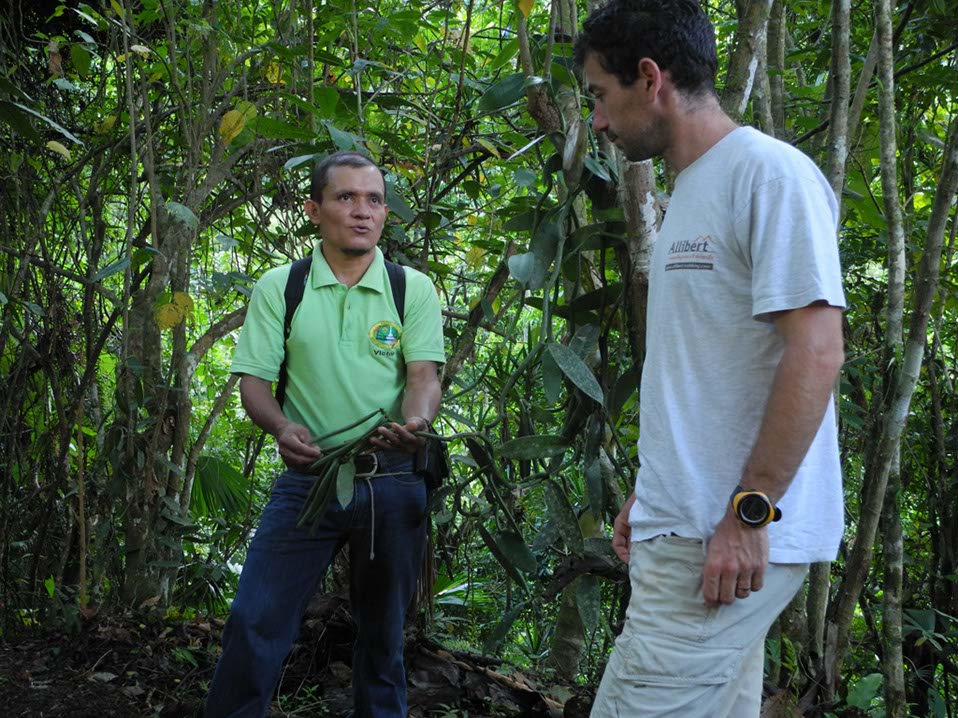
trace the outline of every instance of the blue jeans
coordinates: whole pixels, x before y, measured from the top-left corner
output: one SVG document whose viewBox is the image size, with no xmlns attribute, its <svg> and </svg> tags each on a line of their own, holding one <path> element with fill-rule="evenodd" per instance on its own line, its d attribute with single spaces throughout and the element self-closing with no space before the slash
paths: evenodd
<svg viewBox="0 0 958 718">
<path fill-rule="evenodd" d="M 223 636 L 223 650 L 206 701 L 206 718 L 260 718 L 267 713 L 284 659 L 296 638 L 305 608 L 341 542 L 349 540 L 352 613 L 357 627 L 352 674 L 355 718 L 406 718 L 406 682 L 403 658 L 405 614 L 415 591 L 426 535 L 426 491 L 423 479 L 413 471 L 412 455 L 379 451 L 379 474 L 369 479 L 356 479 L 353 501 L 344 509 L 334 496 L 317 530 L 295 526 L 314 477 L 289 470 L 278 477 L 249 550 Z"/>
</svg>

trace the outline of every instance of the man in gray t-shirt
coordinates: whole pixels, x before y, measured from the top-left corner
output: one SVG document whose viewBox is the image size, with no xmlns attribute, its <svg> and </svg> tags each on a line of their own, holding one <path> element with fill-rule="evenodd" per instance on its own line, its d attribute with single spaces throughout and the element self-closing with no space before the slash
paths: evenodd
<svg viewBox="0 0 958 718">
<path fill-rule="evenodd" d="M 593 709 L 593 716 L 756 718 L 760 714 L 764 637 L 772 622 L 802 586 L 809 562 L 834 560 L 843 527 L 841 476 L 831 389 L 843 360 L 841 310 L 844 306 L 836 237 L 837 205 L 830 187 L 811 161 L 794 148 L 732 121 L 721 109 L 714 88 L 717 63 L 713 29 L 696 0 L 613 0 L 590 15 L 576 44 L 576 57 L 595 99 L 593 129 L 607 134 L 632 162 L 662 156 L 676 173 L 675 189 L 657 239 L 650 269 L 647 351 L 642 377 L 638 474 L 634 492 L 614 522 L 613 547 L 630 568 L 632 597 L 624 629 L 616 642 Z"/>
</svg>

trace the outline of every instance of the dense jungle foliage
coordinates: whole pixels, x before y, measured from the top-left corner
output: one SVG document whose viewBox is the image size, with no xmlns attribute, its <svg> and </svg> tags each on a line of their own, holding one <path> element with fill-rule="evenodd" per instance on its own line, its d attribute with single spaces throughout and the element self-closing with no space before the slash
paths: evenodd
<svg viewBox="0 0 958 718">
<path fill-rule="evenodd" d="M 252 285 L 263 271 L 308 253 L 316 236 L 301 209 L 313 160 L 339 148 L 365 151 L 388 171 L 390 216 L 381 246 L 389 257 L 427 272 L 442 300 L 448 361 L 442 372 L 444 402 L 437 428 L 449 441 L 455 474 L 434 499 L 435 610 L 419 619 L 425 635 L 452 650 L 497 656 L 571 690 L 596 684 L 627 604 L 627 576 L 608 546 L 610 524 L 634 477 L 647 262 L 673 177 L 661 163 L 630 164 L 590 128 L 590 103 L 571 61 L 572 41 L 593 0 L 287 0 L 91 0 L 84 2 L 5 0 L 0 29 L 0 641 L 12 646 L 43 629 L 73 635 L 90 622 L 132 608 L 173 621 L 226 613 L 251 532 L 280 465 L 272 443 L 245 417 L 228 367 Z M 848 530 L 838 562 L 814 567 L 807 586 L 778 622 L 767 642 L 766 689 L 769 715 L 955 717 L 958 713 L 958 315 L 955 196 L 958 180 L 958 5 L 954 0 L 708 0 L 719 41 L 721 99 L 729 113 L 804 150 L 821 166 L 841 201 L 840 245 L 847 298 L 846 362 L 838 388 Z M 177 650 L 185 670 L 200 649 L 192 642 Z M 341 586 L 343 567 L 337 565 L 326 588 Z"/>
</svg>

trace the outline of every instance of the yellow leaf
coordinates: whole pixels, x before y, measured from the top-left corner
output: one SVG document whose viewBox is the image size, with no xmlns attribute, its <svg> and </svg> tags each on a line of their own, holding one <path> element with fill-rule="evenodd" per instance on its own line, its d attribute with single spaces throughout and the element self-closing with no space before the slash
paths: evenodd
<svg viewBox="0 0 958 718">
<path fill-rule="evenodd" d="M 476 269 L 482 266 L 487 251 L 483 247 L 474 246 L 467 252 L 466 257 L 467 265 L 471 268 Z"/>
<path fill-rule="evenodd" d="M 134 52 L 144 58 L 148 57 L 150 53 L 150 49 L 146 46 L 137 44 L 130 46 L 130 51 Z"/>
<path fill-rule="evenodd" d="M 124 53 L 117 55 L 116 62 L 120 64 L 121 64 L 125 62 L 127 57 L 128 56 Z"/>
<path fill-rule="evenodd" d="M 169 303 L 155 309 L 155 318 L 157 323 L 161 330 L 171 329 L 183 320 L 183 315 L 178 307 L 174 303 Z"/>
<path fill-rule="evenodd" d="M 477 297 L 470 301 L 469 306 L 470 312 L 474 309 L 480 304 L 482 297 L 477 296 Z"/>
<path fill-rule="evenodd" d="M 282 84 L 282 71 L 280 66 L 276 63 L 272 63 L 266 67 L 265 75 L 268 81 L 273 84 Z"/>
<path fill-rule="evenodd" d="M 183 292 L 175 292 L 172 297 L 172 304 L 177 307 L 183 316 L 185 317 L 193 311 L 194 303 L 190 295 Z"/>
<path fill-rule="evenodd" d="M 61 155 L 67 159 L 67 160 L 71 160 L 71 154 L 69 150 L 61 143 L 56 141 L 50 141 L 46 143 L 46 147 L 51 150 Z"/>
<path fill-rule="evenodd" d="M 528 18 L 534 5 L 534 0 L 518 0 L 518 5 L 524 16 L 524 17 Z"/>
<path fill-rule="evenodd" d="M 219 127 L 219 133 L 224 145 L 228 145 L 238 136 L 245 126 L 246 118 L 242 113 L 237 110 L 230 110 L 224 114 Z"/>
<path fill-rule="evenodd" d="M 488 140 L 484 138 L 477 138 L 476 142 L 487 150 L 498 159 L 501 159 L 500 153 L 494 145 Z"/>
<path fill-rule="evenodd" d="M 115 124 L 117 118 L 114 114 L 106 117 L 99 123 L 95 124 L 95 131 L 99 134 L 105 134 L 111 131 Z"/>
<path fill-rule="evenodd" d="M 122 6 L 115 0 L 110 0 L 111 6 L 115 13 L 120 17 L 124 17 L 124 10 Z"/>
<path fill-rule="evenodd" d="M 469 215 L 467 218 L 467 222 L 469 226 L 476 226 L 478 222 L 478 218 L 473 214 L 474 215 Z"/>
</svg>

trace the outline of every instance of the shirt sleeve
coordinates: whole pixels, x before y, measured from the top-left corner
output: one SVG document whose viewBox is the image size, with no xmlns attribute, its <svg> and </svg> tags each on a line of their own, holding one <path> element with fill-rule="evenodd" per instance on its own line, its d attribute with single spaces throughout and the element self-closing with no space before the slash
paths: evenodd
<svg viewBox="0 0 958 718">
<path fill-rule="evenodd" d="M 285 316 L 284 289 L 289 270 L 287 266 L 271 270 L 264 274 L 254 287 L 243 327 L 234 353 L 230 370 L 231 374 L 249 374 L 270 382 L 276 380 L 285 354 L 283 328 Z"/>
<path fill-rule="evenodd" d="M 752 314 L 756 320 L 769 321 L 772 313 L 802 308 L 820 300 L 837 307 L 845 307 L 837 240 L 837 205 L 827 185 L 813 177 L 793 176 L 770 181 L 755 190 L 749 207 L 736 222 L 738 233 L 745 241 L 752 264 Z"/>
<path fill-rule="evenodd" d="M 405 362 L 422 361 L 434 361 L 440 363 L 445 361 L 441 308 L 438 295 L 430 279 L 425 275 L 419 272 L 407 270 L 407 303 L 403 325 L 401 347 Z"/>
</svg>

